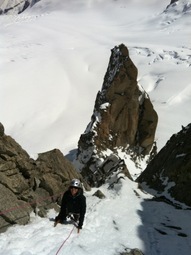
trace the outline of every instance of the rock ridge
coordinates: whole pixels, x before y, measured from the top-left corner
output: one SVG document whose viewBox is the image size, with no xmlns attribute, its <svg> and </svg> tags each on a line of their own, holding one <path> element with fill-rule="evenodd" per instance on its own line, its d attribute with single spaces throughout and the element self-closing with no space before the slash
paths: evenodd
<svg viewBox="0 0 191 255">
<path fill-rule="evenodd" d="M 185 127 L 182 126 L 182 130 L 172 136 L 163 148 L 159 152 L 152 161 L 148 164 L 146 168 L 143 172 L 136 180 L 141 183 L 145 183 L 151 188 L 159 192 L 158 193 L 157 196 L 163 196 L 168 199 L 170 194 L 172 201 L 172 198 L 187 205 L 191 207 L 191 198 L 188 194 L 190 189 L 191 183 L 191 124 L 189 124 Z"/>
</svg>

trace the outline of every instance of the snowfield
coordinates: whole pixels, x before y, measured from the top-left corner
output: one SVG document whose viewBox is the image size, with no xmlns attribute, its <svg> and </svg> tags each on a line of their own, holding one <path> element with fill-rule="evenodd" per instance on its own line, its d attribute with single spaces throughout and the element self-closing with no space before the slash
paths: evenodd
<svg viewBox="0 0 191 255">
<path fill-rule="evenodd" d="M 10 15 L 0 16 L 1 31 L 0 52 L 0 74 L 1 86 L 0 101 L 3 107 L 0 108 L 1 121 L 5 127 L 6 134 L 11 135 L 34 159 L 38 153 L 58 148 L 66 155 L 76 147 L 80 136 L 90 121 L 97 92 L 101 89 L 109 61 L 110 51 L 114 46 L 124 43 L 129 49 L 132 60 L 138 68 L 138 82 L 148 93 L 159 116 L 159 122 L 156 137 L 159 150 L 163 147 L 172 134 L 178 132 L 181 128 L 189 123 L 191 86 L 190 81 L 190 65 L 191 61 L 190 32 L 189 26 L 190 22 L 190 1 L 183 1 L 165 11 L 169 1 L 165 0 L 159 2 L 155 1 L 128 1 L 122 0 L 116 1 L 104 0 L 75 0 L 71 1 L 63 0 L 41 0 L 30 9 L 19 15 Z M 176 119 L 171 113 L 176 111 Z"/>
</svg>

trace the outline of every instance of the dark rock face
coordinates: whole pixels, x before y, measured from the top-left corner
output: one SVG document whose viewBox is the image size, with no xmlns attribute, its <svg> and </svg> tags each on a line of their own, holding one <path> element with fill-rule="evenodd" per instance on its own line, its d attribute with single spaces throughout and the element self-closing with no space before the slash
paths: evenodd
<svg viewBox="0 0 191 255">
<path fill-rule="evenodd" d="M 171 0 L 170 4 L 167 6 L 167 8 L 171 5 L 179 1 L 180 0 Z"/>
<path fill-rule="evenodd" d="M 0 136 L 2 137 L 4 134 L 4 125 L 3 127 L 2 123 L 0 123 Z"/>
<path fill-rule="evenodd" d="M 167 188 L 172 197 L 179 201 L 184 203 L 189 206 L 191 206 L 191 196 L 187 193 L 190 189 L 191 185 L 191 123 L 186 127 L 182 127 L 182 130 L 178 133 L 173 135 L 167 143 L 156 156 L 148 165 L 142 174 L 138 177 L 137 181 L 141 183 L 146 182 L 148 186 L 156 190 L 165 197 L 165 194 L 162 194 Z"/>
<path fill-rule="evenodd" d="M 95 187 L 94 186 L 98 187 L 105 183 L 105 180 L 109 178 L 110 178 L 111 175 L 115 174 L 115 178 L 119 179 L 118 178 L 118 175 L 122 173 L 130 179 L 132 180 L 132 178 L 123 159 L 122 159 L 118 156 L 114 154 L 110 154 L 112 155 L 106 157 L 106 158 L 99 166 L 95 171 L 92 171 L 92 167 L 95 167 L 96 169 L 96 158 L 94 157 L 92 158 L 92 162 L 90 159 L 90 164 L 92 164 L 92 165 L 84 167 L 82 172 L 81 173 L 83 177 L 91 187 Z"/>
<path fill-rule="evenodd" d="M 26 10 L 28 7 L 32 7 L 35 4 L 41 0 L 19 0 L 15 1 L 11 0 L 5 0 L 1 3 L 0 8 L 0 15 L 5 14 L 19 14 Z"/>
<path fill-rule="evenodd" d="M 36 212 L 37 210 L 40 216 L 46 216 L 46 210 L 50 208 L 56 208 L 56 202 L 59 203 L 63 192 L 66 190 L 71 179 L 77 178 L 83 181 L 81 175 L 76 171 L 72 165 L 63 155 L 60 151 L 56 149 L 45 153 L 41 153 L 36 161 L 30 158 L 26 151 L 22 149 L 20 145 L 13 139 L 11 137 L 4 134 L 4 128 L 2 124 L 0 124 L 0 232 L 5 231 L 11 224 L 26 224 L 30 218 L 30 214 L 32 211 Z M 84 181 L 85 188 L 88 189 L 88 187 Z"/>
<path fill-rule="evenodd" d="M 137 69 L 130 58 L 128 50 L 123 44 L 111 50 L 111 55 L 107 71 L 104 78 L 102 89 L 97 95 L 93 114 L 90 122 L 84 134 L 81 135 L 78 145 L 78 154 L 77 158 L 78 166 L 82 172 L 83 176 L 92 175 L 89 179 L 92 185 L 95 181 L 92 176 L 97 173 L 103 167 L 102 164 L 106 157 L 104 155 L 105 151 L 110 150 L 112 154 L 116 155 L 116 151 L 120 148 L 128 153 L 132 153 L 134 157 L 143 157 L 151 152 L 153 146 L 158 117 L 146 92 L 137 85 Z M 103 179 L 98 173 L 99 177 Z"/>
<path fill-rule="evenodd" d="M 178 0 L 171 0 L 170 5 L 176 2 L 178 2 Z"/>
<path fill-rule="evenodd" d="M 137 249 L 127 249 L 129 248 L 125 249 L 129 251 L 127 251 L 123 252 L 118 255 L 144 255 L 141 250 Z"/>
</svg>

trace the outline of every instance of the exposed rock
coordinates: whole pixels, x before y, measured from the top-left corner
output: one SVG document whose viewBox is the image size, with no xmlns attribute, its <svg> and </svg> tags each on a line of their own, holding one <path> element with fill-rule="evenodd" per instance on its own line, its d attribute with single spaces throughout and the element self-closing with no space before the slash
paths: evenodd
<svg viewBox="0 0 191 255">
<path fill-rule="evenodd" d="M 98 190 L 92 195 L 97 197 L 99 198 L 102 199 L 106 198 L 105 197 L 105 195 L 99 190 Z"/>
<path fill-rule="evenodd" d="M 92 171 L 92 166 L 92 165 L 88 167 L 89 166 L 83 168 L 82 174 L 84 178 L 88 183 L 90 186 L 94 186 L 98 187 L 105 183 L 106 180 L 114 173 L 118 174 L 121 173 L 122 173 L 130 179 L 132 180 L 132 178 L 123 159 L 122 159 L 116 155 L 112 154 L 110 156 L 106 157 L 106 158 L 99 166 L 95 171 Z M 96 166 L 94 165 L 93 165 L 94 168 Z"/>
<path fill-rule="evenodd" d="M 30 158 L 27 152 L 12 138 L 4 134 L 4 128 L 2 124 L 0 124 L 0 202 L 0 232 L 5 231 L 7 227 L 13 224 L 26 224 L 30 218 L 30 212 L 34 211 L 36 213 L 41 216 L 45 216 L 48 208 L 57 208 L 56 203 L 60 204 L 61 197 L 63 193 L 68 187 L 69 182 L 73 178 L 79 178 L 83 183 L 85 188 L 89 190 L 89 187 L 72 165 L 59 150 L 55 149 L 49 152 L 41 153 L 36 161 Z"/>
<path fill-rule="evenodd" d="M 88 176 L 88 180 L 91 185 L 97 185 L 96 179 L 101 185 L 105 180 L 105 176 L 101 172 L 105 172 L 103 164 L 108 155 L 118 158 L 119 163 L 121 160 L 117 152 L 119 148 L 131 155 L 134 160 L 138 157 L 143 157 L 151 152 L 154 144 L 154 140 L 158 117 L 147 94 L 137 83 L 137 69 L 130 58 L 128 50 L 125 45 L 121 44 L 121 45 L 112 49 L 108 68 L 103 83 L 102 90 L 97 95 L 93 114 L 91 120 L 84 133 L 82 134 L 78 143 L 78 150 L 77 159 L 75 163 L 82 172 L 82 176 Z M 127 175 L 130 176 L 130 174 L 126 170 Z"/>
<path fill-rule="evenodd" d="M 4 125 L 3 127 L 2 123 L 0 123 L 0 136 L 3 136 L 4 134 Z"/>
<path fill-rule="evenodd" d="M 178 0 L 171 0 L 170 5 L 174 3 L 180 1 Z"/>
<path fill-rule="evenodd" d="M 129 250 L 124 252 L 123 252 L 118 255 L 144 255 L 142 251 L 138 249 L 127 249 L 125 250 Z"/>
<path fill-rule="evenodd" d="M 158 191 L 160 196 L 164 196 L 167 192 L 171 194 L 171 196 L 177 200 L 177 201 L 182 202 L 191 207 L 191 196 L 188 195 L 188 190 L 190 190 L 191 184 L 191 123 L 186 127 L 182 127 L 182 130 L 178 133 L 173 135 L 167 143 L 156 156 L 148 165 L 144 171 L 137 179 L 138 182 L 146 182 L 149 187 L 154 189 Z"/>
<path fill-rule="evenodd" d="M 168 8 L 175 3 L 179 1 L 180 0 L 171 0 L 170 4 L 166 7 Z"/>
<path fill-rule="evenodd" d="M 0 232 L 2 232 L 6 230 L 10 225 L 15 224 L 25 224 L 29 221 L 30 217 L 29 215 L 32 210 L 30 206 L 25 202 L 21 200 L 18 199 L 16 195 L 12 192 L 5 186 L 0 183 Z"/>
<path fill-rule="evenodd" d="M 41 0 L 4 0 L 0 5 L 0 14 L 19 14 L 21 13 L 29 7 L 31 7 L 36 3 L 40 1 Z"/>
<path fill-rule="evenodd" d="M 185 15 L 188 14 L 188 18 L 189 17 L 191 9 L 191 5 L 190 1 L 182 0 L 181 1 L 177 0 L 171 0 L 170 4 L 168 5 L 164 11 L 164 14 L 166 14 L 166 16 L 165 18 L 168 25 L 175 21 L 177 22 L 178 19 L 182 19 L 180 18 L 183 17 L 185 18 Z"/>
</svg>

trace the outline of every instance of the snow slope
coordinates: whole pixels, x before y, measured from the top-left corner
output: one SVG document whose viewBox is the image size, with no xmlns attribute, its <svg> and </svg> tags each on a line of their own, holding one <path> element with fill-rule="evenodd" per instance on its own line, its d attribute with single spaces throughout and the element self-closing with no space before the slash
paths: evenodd
<svg viewBox="0 0 191 255">
<path fill-rule="evenodd" d="M 103 255 L 118 254 L 125 251 L 136 248 L 141 249 L 145 255 L 172 255 L 189 254 L 191 247 L 191 225 L 190 220 L 191 210 L 180 210 L 162 202 L 157 202 L 151 201 L 151 195 L 143 193 L 141 190 L 137 189 L 137 184 L 125 178 L 115 185 L 113 189 L 108 189 L 109 183 L 101 187 L 101 191 L 106 195 L 105 199 L 101 200 L 91 194 L 95 193 L 95 189 L 85 194 L 87 198 L 87 212 L 83 228 L 78 235 L 76 229 L 71 224 L 67 225 L 58 224 L 56 228 L 53 227 L 53 219 L 57 214 L 51 210 L 47 218 L 43 219 L 32 215 L 30 224 L 25 226 L 16 226 L 12 227 L 5 233 L 0 235 L 0 255 L 53 255 L 57 254 L 74 255 Z"/>
<path fill-rule="evenodd" d="M 159 150 L 163 146 L 173 133 L 177 132 L 190 122 L 191 110 L 191 84 L 190 9 L 191 1 L 181 0 L 164 11 L 169 2 L 165 0 L 158 1 L 124 0 L 113 1 L 107 0 L 42 0 L 20 15 L 0 16 L 0 120 L 5 127 L 6 134 L 11 135 L 32 157 L 36 157 L 37 153 L 58 147 L 65 155 L 76 148 L 80 135 L 85 129 L 91 117 L 97 92 L 101 87 L 110 57 L 110 49 L 123 42 L 129 49 L 131 57 L 139 70 L 138 81 L 148 93 L 159 116 L 159 122 L 156 137 Z M 92 196 L 96 189 L 86 193 L 88 207 L 84 227 L 79 235 L 74 230 L 58 254 L 72 255 L 88 254 L 99 255 L 112 255 L 133 248 L 138 248 L 148 255 L 172 255 L 189 254 L 191 249 L 190 210 L 179 210 L 166 203 L 151 201 L 151 195 L 143 193 L 137 188 L 137 184 L 126 179 L 122 179 L 112 190 L 108 189 L 108 183 L 101 188 L 107 199 L 101 200 Z M 6 233 L 0 234 L 0 255 L 55 255 L 72 230 L 72 225 L 63 225 L 53 228 L 51 219 L 57 215 L 54 211 L 50 211 L 48 218 L 43 219 L 33 216 L 29 225 L 11 227 Z"/>
<path fill-rule="evenodd" d="M 137 184 L 127 179 L 122 180 L 114 186 L 114 189 L 108 189 L 109 183 L 100 188 L 107 198 L 101 200 L 91 194 L 95 193 L 95 189 L 85 194 L 87 198 L 87 212 L 83 229 L 77 235 L 77 230 L 71 225 L 63 225 L 59 224 L 55 229 L 53 226 L 53 219 L 57 215 L 54 211 L 50 211 L 48 217 L 44 219 L 33 216 L 29 225 L 12 227 L 5 233 L 0 235 L 0 255 L 53 255 L 57 254 L 74 255 L 83 255 L 87 254 L 100 255 L 102 254 L 107 255 L 116 254 L 136 248 L 141 249 L 145 255 L 172 255 L 189 254 L 191 247 L 191 235 L 190 210 L 180 210 L 162 202 L 155 202 L 151 200 L 151 196 L 142 192 L 141 190 L 137 189 Z"/>
</svg>

